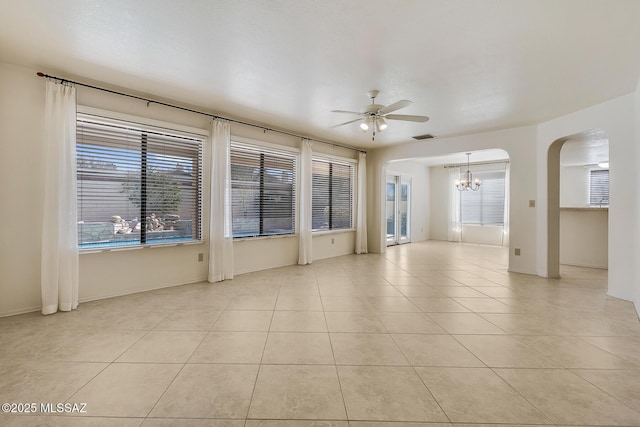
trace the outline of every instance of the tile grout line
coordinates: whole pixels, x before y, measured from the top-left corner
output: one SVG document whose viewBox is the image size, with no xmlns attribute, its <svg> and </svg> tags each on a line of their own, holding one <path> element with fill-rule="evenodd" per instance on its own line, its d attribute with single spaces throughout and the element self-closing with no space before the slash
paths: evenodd
<svg viewBox="0 0 640 427">
<path fill-rule="evenodd" d="M 428 387 L 422 378 L 417 371 L 415 366 L 411 363 L 405 353 L 395 339 L 392 333 L 390 333 L 386 325 L 378 318 L 377 314 L 374 313 L 380 322 L 387 333 L 407 362 L 412 371 L 416 375 L 418 379 L 423 385 L 433 400 L 437 405 L 447 419 L 449 423 L 451 423 L 451 419 L 444 409 L 435 397 L 432 391 Z M 426 314 L 421 311 L 420 314 Z"/>
<path fill-rule="evenodd" d="M 528 399 L 524 394 L 519 391 L 510 383 L 499 374 L 495 369 L 502 369 L 500 368 L 495 368 L 489 367 L 488 369 L 514 392 L 521 397 L 534 408 L 542 414 L 546 418 L 550 421 L 552 425 L 559 425 L 548 414 Z M 544 369 L 542 368 L 531 368 L 534 369 Z M 561 368 L 561 370 L 566 370 L 566 368 Z M 515 367 L 511 369 L 516 369 Z"/>
<path fill-rule="evenodd" d="M 273 319 L 279 296 L 280 290 L 281 285 L 279 285 L 278 294 L 274 303 L 273 309 L 271 312 L 271 316 L 267 330 L 260 360 L 258 364 L 258 368 L 254 382 L 251 395 L 249 400 L 249 404 L 245 416 L 245 426 L 250 416 L 249 415 L 251 407 L 252 406 L 258 379 L 263 366 L 262 362 L 264 358 L 264 355 L 271 330 Z"/>
<path fill-rule="evenodd" d="M 600 371 L 605 369 L 576 368 L 565 368 L 565 370 L 576 376 L 578 378 L 590 384 L 611 398 L 618 402 L 636 412 L 640 415 L 640 412 L 637 407 L 632 406 L 619 399 L 588 379 L 584 378 L 578 374 L 572 371 L 581 370 L 596 370 Z M 608 370 L 605 371 L 623 371 L 634 370 L 632 369 L 616 369 Z M 639 371 L 640 369 L 634 369 Z"/>
<path fill-rule="evenodd" d="M 145 415 L 144 419 L 145 421 L 157 406 L 162 399 L 173 384 L 177 378 L 178 378 L 200 346 L 202 345 L 202 343 L 208 335 L 211 330 L 210 328 L 204 335 L 201 339 L 198 345 L 187 359 L 182 365 L 176 374 L 169 383 L 163 392 L 146 415 Z M 229 299 L 229 300 L 225 306 L 225 309 L 221 310 L 222 314 L 226 309 L 233 297 Z M 217 321 L 217 318 L 211 327 L 212 329 L 213 327 Z M 208 309 L 204 311 L 210 311 Z M 141 425 L 145 422 L 143 421 Z M 159 322 L 156 326 L 160 323 Z"/>
<path fill-rule="evenodd" d="M 320 292 L 320 288 L 317 277 L 317 272 L 314 267 L 314 273 L 316 277 L 316 286 L 318 287 L 318 291 L 320 295 L 320 301 L 324 320 L 327 331 L 327 337 L 328 337 L 332 355 L 333 359 L 333 364 L 340 391 L 342 401 L 344 410 L 345 418 L 350 426 L 349 420 L 349 416 L 343 390 L 337 363 L 336 364 L 335 354 L 326 316 L 326 312 L 324 306 L 324 301 L 322 300 L 322 296 Z"/>
</svg>

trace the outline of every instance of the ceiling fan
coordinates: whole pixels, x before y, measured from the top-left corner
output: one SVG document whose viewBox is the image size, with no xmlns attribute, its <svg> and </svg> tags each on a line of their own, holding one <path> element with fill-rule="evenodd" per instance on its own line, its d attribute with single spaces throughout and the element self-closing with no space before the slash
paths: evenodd
<svg viewBox="0 0 640 427">
<path fill-rule="evenodd" d="M 389 114 L 395 111 L 410 105 L 413 101 L 405 100 L 401 100 L 387 106 L 376 104 L 374 99 L 379 95 L 379 90 L 371 90 L 366 92 L 371 100 L 371 104 L 362 108 L 360 112 L 341 110 L 332 110 L 332 112 L 339 113 L 355 114 L 359 116 L 357 119 L 352 120 L 332 126 L 332 128 L 341 126 L 357 122 L 361 122 L 360 127 L 363 131 L 367 131 L 371 127 L 373 130 L 373 136 L 372 140 L 375 140 L 375 135 L 376 131 L 380 132 L 384 130 L 388 127 L 386 120 L 393 120 L 417 122 L 425 122 L 429 120 L 428 116 Z"/>
</svg>

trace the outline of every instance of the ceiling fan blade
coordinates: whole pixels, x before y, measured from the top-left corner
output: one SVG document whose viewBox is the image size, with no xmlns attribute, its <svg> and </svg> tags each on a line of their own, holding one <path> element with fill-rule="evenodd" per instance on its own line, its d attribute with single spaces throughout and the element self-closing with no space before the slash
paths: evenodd
<svg viewBox="0 0 640 427">
<path fill-rule="evenodd" d="M 358 118 L 358 119 L 353 120 L 338 124 L 330 127 L 331 128 L 333 128 L 345 125 L 356 122 L 362 120 L 362 118 Z"/>
<path fill-rule="evenodd" d="M 339 113 L 357 114 L 359 115 L 362 113 L 358 112 L 344 110 L 333 110 L 330 112 Z"/>
<path fill-rule="evenodd" d="M 386 114 L 397 110 L 408 106 L 413 103 L 411 102 L 413 101 L 406 100 L 403 100 L 396 102 L 383 108 L 378 111 L 378 114 Z"/>
<path fill-rule="evenodd" d="M 420 122 L 425 122 L 429 120 L 429 117 L 426 116 L 408 115 L 389 114 L 384 116 L 386 118 L 384 119 L 397 120 L 405 121 Z"/>
</svg>

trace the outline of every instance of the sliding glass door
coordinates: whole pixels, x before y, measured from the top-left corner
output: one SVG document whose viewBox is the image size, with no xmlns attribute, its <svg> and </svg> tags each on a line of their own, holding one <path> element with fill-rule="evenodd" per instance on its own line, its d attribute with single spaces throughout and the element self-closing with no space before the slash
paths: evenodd
<svg viewBox="0 0 640 427">
<path fill-rule="evenodd" d="M 408 179 L 404 179 L 400 176 L 390 175 L 387 178 L 386 193 L 386 240 L 388 245 L 407 243 L 410 241 L 410 183 Z"/>
<path fill-rule="evenodd" d="M 396 233 L 396 186 L 395 177 L 388 177 L 386 187 L 386 233 L 387 245 L 393 244 L 397 244 Z M 390 178 L 395 178 L 391 180 Z"/>
<path fill-rule="evenodd" d="M 409 214 L 410 210 L 409 206 L 410 190 L 410 183 L 404 179 L 400 179 L 398 208 L 399 216 L 399 224 L 398 243 L 408 243 L 410 240 L 410 229 Z"/>
</svg>

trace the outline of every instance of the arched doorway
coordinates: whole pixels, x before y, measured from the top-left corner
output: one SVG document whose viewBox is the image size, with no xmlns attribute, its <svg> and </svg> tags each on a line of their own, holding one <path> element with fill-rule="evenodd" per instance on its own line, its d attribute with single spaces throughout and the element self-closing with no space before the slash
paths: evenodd
<svg viewBox="0 0 640 427">
<path fill-rule="evenodd" d="M 453 225 L 451 211 L 453 204 L 452 193 L 462 194 L 455 189 L 452 178 L 459 178 L 467 169 L 467 151 L 458 151 L 445 154 L 390 161 L 384 165 L 382 176 L 385 178 L 385 186 L 381 186 L 380 197 L 383 203 L 381 207 L 380 224 L 381 235 L 386 247 L 389 242 L 388 236 L 393 235 L 394 225 L 394 214 L 402 218 L 403 211 L 396 201 L 405 199 L 397 195 L 398 184 L 404 182 L 410 184 L 406 186 L 408 192 L 407 203 L 409 211 L 406 231 L 410 238 L 405 240 L 417 242 L 423 240 L 449 241 L 505 247 L 509 247 L 509 175 L 508 168 L 510 156 L 504 149 L 493 149 L 471 150 L 471 169 L 473 173 L 484 178 L 484 187 L 493 191 L 487 194 L 485 201 L 477 208 L 484 207 L 486 215 L 477 217 L 477 222 L 471 219 L 463 224 L 459 213 L 456 217 L 461 219 L 460 224 Z M 449 240 L 449 230 L 452 226 L 460 229 L 459 234 L 465 239 Z M 502 202 L 489 203 L 489 196 L 502 197 Z M 500 214 L 500 220 L 489 221 L 494 210 Z M 458 209 L 462 208 L 460 196 L 456 205 Z M 495 185 L 490 188 L 490 177 Z M 397 185 L 391 185 L 393 176 Z M 399 175 L 402 180 L 396 180 Z"/>
<path fill-rule="evenodd" d="M 564 137 L 558 139 L 552 143 L 548 150 L 547 187 L 547 255 L 548 277 L 555 278 L 560 278 L 561 246 L 561 209 L 581 210 L 586 213 L 596 208 L 602 209 L 605 197 L 599 196 L 589 197 L 590 192 L 594 191 L 590 182 L 594 175 L 591 171 L 606 170 L 607 181 L 607 191 L 606 204 L 608 208 L 608 164 L 604 167 L 599 167 L 598 164 L 608 160 L 608 135 L 603 129 L 594 129 Z M 577 198 L 584 199 L 579 202 L 574 201 L 567 206 L 566 195 L 563 196 L 561 189 L 561 170 L 566 170 L 566 164 L 581 166 L 584 170 L 585 179 L 577 184 L 586 186 L 575 190 L 581 194 Z M 571 145 L 571 154 L 575 159 L 569 162 L 565 160 L 563 169 L 561 163 L 563 147 Z M 581 153 L 580 145 L 585 145 Z M 585 218 L 581 213 L 577 218 Z"/>
</svg>

